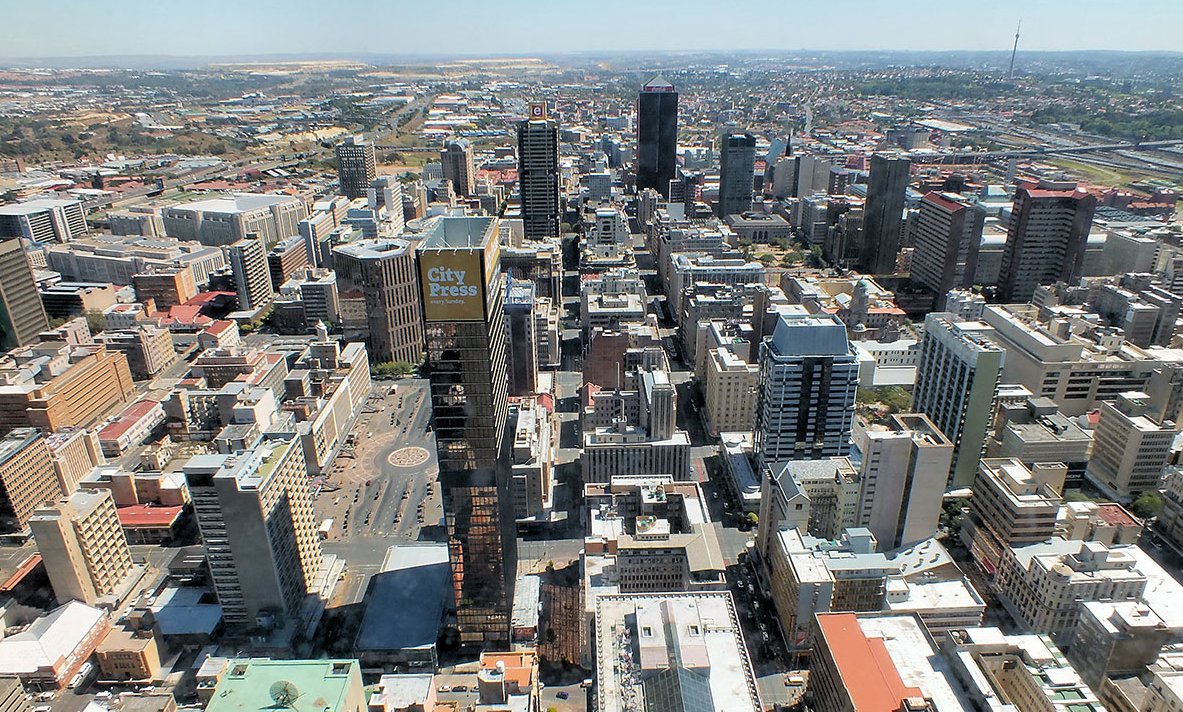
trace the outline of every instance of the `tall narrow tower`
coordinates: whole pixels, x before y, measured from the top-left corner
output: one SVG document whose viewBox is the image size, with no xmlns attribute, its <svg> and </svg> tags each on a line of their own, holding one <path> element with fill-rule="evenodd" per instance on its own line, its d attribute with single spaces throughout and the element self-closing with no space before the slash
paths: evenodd
<svg viewBox="0 0 1183 712">
<path fill-rule="evenodd" d="M 1008 79 L 1013 80 L 1015 60 L 1017 52 L 1017 47 L 1020 39 L 1021 21 L 1020 19 L 1017 27 L 1008 71 Z"/>
</svg>

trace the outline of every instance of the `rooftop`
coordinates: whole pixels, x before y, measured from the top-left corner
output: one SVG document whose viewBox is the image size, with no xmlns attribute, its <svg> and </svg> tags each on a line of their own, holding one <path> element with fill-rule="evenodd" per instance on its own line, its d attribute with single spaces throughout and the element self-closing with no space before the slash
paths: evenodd
<svg viewBox="0 0 1183 712">
<path fill-rule="evenodd" d="M 347 703 L 351 687 L 361 688 L 360 664 L 355 660 L 276 660 L 256 658 L 232 660 L 225 675 L 218 683 L 206 708 L 207 712 L 240 712 L 277 709 L 276 695 L 280 688 L 279 683 L 286 683 L 288 694 L 294 698 L 286 701 L 282 708 L 294 712 L 323 712 L 327 709 L 342 712 L 349 710 Z"/>
</svg>

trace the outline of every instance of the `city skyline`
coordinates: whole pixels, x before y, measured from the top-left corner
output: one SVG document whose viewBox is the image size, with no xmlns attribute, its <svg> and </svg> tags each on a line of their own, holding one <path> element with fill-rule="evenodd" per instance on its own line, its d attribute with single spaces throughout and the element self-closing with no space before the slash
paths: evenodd
<svg viewBox="0 0 1183 712">
<path fill-rule="evenodd" d="M 5 17 L 11 29 L 2 59 L 124 56 L 210 57 L 284 54 L 357 56 L 446 56 L 555 54 L 633 51 L 671 52 L 700 51 L 1009 51 L 1017 23 L 1023 21 L 1020 53 L 1038 51 L 1130 50 L 1178 52 L 1178 41 L 1173 30 L 1183 19 L 1183 5 L 1165 0 L 1145 2 L 1137 14 L 1116 15 L 1100 0 L 1076 2 L 1072 14 L 1049 2 L 1037 6 L 1013 0 L 997 2 L 987 14 L 963 7 L 933 7 L 913 16 L 866 0 L 857 0 L 838 6 L 794 3 L 784 15 L 784 32 L 773 33 L 765 17 L 713 13 L 705 2 L 694 0 L 677 4 L 664 0 L 637 6 L 615 0 L 596 5 L 602 17 L 618 12 L 631 22 L 615 24 L 613 33 L 578 31 L 580 18 L 573 10 L 530 0 L 514 0 L 491 14 L 480 4 L 466 0 L 439 7 L 391 8 L 352 1 L 338 5 L 332 16 L 306 0 L 279 5 L 273 2 L 234 4 L 220 0 L 203 4 L 204 13 L 184 18 L 186 33 L 171 33 L 177 21 L 173 8 L 134 0 L 121 4 L 122 12 L 112 12 L 110 7 L 73 1 L 63 2 L 52 37 L 37 31 L 45 13 L 32 4 L 5 8 Z M 441 28 L 441 32 L 397 33 L 402 24 Z M 237 22 L 227 24 L 224 10 L 233 12 Z M 1100 12 L 1106 12 L 1105 23 L 1095 21 Z M 368 16 L 371 21 L 356 23 L 358 16 Z M 531 22 L 518 21 L 527 12 Z"/>
</svg>

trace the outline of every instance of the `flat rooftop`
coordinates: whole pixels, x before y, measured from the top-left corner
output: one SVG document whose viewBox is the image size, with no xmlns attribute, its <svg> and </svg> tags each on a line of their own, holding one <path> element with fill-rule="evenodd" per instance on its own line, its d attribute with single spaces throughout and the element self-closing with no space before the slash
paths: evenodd
<svg viewBox="0 0 1183 712">
<path fill-rule="evenodd" d="M 496 218 L 483 216 L 470 217 L 466 216 L 443 216 L 438 219 L 422 233 L 423 241 L 420 249 L 436 250 L 481 248 L 491 239 L 496 237 Z"/>
<path fill-rule="evenodd" d="M 349 694 L 354 684 L 360 692 L 361 683 L 359 662 L 355 660 L 277 660 L 257 659 L 232 659 L 206 708 L 207 712 L 253 712 L 278 708 L 271 690 L 277 683 L 284 682 L 288 684 L 295 699 L 282 707 L 293 712 L 322 712 L 326 710 L 346 710 Z"/>
</svg>

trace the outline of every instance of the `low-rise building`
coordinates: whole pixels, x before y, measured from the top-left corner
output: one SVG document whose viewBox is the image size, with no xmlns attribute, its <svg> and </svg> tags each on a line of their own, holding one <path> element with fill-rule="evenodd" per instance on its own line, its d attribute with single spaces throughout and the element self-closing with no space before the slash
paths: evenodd
<svg viewBox="0 0 1183 712">
<path fill-rule="evenodd" d="M 1054 401 L 1045 397 L 1029 396 L 1019 402 L 1003 402 L 1000 396 L 995 428 L 986 445 L 986 456 L 990 458 L 1015 458 L 1030 468 L 1038 463 L 1063 462 L 1068 468 L 1065 481 L 1065 488 L 1079 487 L 1093 449 L 1093 437 L 1072 418 L 1063 415 Z"/>
<path fill-rule="evenodd" d="M 515 518 L 520 519 L 532 518 L 542 514 L 553 505 L 553 451 L 556 446 L 555 418 L 540 398 L 522 398 L 516 403 L 513 437 L 513 450 L 511 470 L 511 488 L 514 502 Z"/>
<path fill-rule="evenodd" d="M 434 675 L 430 673 L 403 673 L 401 674 L 384 674 L 380 678 L 368 701 L 368 712 L 433 712 L 437 704 L 437 691 L 434 682 Z"/>
<path fill-rule="evenodd" d="M 1129 601 L 1086 601 L 1081 604 L 1079 618 L 1072 637 L 1066 648 L 1067 656 L 1087 684 L 1096 691 L 1102 689 L 1107 679 L 1141 674 L 1157 658 L 1163 647 L 1183 641 L 1183 629 L 1169 625 L 1144 603 Z"/>
<path fill-rule="evenodd" d="M 122 353 L 127 357 L 129 369 L 134 379 L 141 380 L 153 378 L 176 361 L 177 356 L 169 330 L 148 324 L 144 324 L 131 329 L 105 331 L 97 336 L 97 340 L 106 345 L 108 349 Z"/>
<path fill-rule="evenodd" d="M 103 454 L 109 457 L 118 457 L 134 446 L 142 443 L 151 437 L 167 422 L 164 410 L 159 402 L 150 400 L 141 400 L 124 409 L 116 418 L 100 429 L 98 435 Z"/>
<path fill-rule="evenodd" d="M 150 629 L 134 629 L 122 626 L 116 626 L 111 628 L 96 650 L 96 658 L 100 671 L 100 678 L 106 681 L 132 681 L 151 682 L 161 679 L 161 660 L 159 646 L 154 632 Z"/>
<path fill-rule="evenodd" d="M 301 711 L 307 704 L 310 709 L 322 710 L 327 707 L 335 712 L 367 712 L 368 708 L 358 661 L 349 659 L 279 660 L 253 658 L 230 660 L 205 708 L 209 712 L 239 712 L 246 709 L 270 709 L 278 706 Z"/>
<path fill-rule="evenodd" d="M 508 653 L 486 652 L 481 653 L 477 675 L 477 695 L 476 712 L 536 712 L 539 708 L 539 665 L 538 654 L 530 649 Z"/>
<path fill-rule="evenodd" d="M 64 688 L 90 658 L 109 630 L 111 624 L 106 612 L 76 601 L 70 601 L 37 619 L 22 631 L 5 637 L 0 643 L 0 675 L 15 675 L 27 687 L 32 689 L 51 690 Z"/>
</svg>

